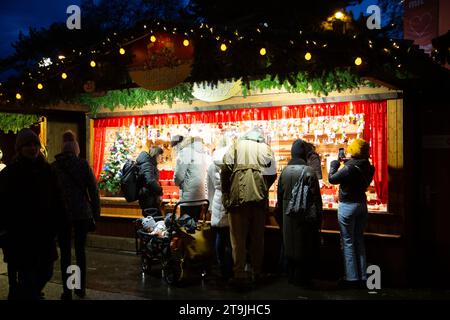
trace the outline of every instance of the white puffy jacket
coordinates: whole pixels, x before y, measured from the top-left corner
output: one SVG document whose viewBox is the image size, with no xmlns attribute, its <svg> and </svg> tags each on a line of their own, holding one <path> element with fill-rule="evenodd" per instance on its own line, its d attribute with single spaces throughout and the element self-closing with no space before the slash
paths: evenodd
<svg viewBox="0 0 450 320">
<path fill-rule="evenodd" d="M 211 225 L 217 227 L 225 227 L 229 226 L 228 216 L 224 207 L 222 203 L 222 190 L 220 178 L 220 167 L 223 163 L 223 158 L 225 154 L 229 147 L 225 147 L 216 150 L 213 154 L 213 163 L 211 163 L 208 169 L 208 198 L 210 202 L 211 216 Z"/>
<path fill-rule="evenodd" d="M 177 162 L 174 174 L 174 181 L 176 185 L 180 187 L 180 201 L 202 200 L 207 198 L 206 185 L 207 172 L 210 161 L 211 161 L 209 155 L 204 150 L 201 139 L 193 138 L 186 138 L 178 146 Z M 194 203 L 192 204 L 187 204 L 184 206 L 194 206 L 199 204 Z"/>
</svg>

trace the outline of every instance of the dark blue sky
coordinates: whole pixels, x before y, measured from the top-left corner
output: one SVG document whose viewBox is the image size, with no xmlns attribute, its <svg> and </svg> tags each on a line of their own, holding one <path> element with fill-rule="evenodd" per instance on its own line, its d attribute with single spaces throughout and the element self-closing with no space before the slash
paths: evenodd
<svg viewBox="0 0 450 320">
<path fill-rule="evenodd" d="M 66 10 L 68 6 L 74 4 L 79 5 L 81 0 L 2 0 L 0 6 L 0 58 L 3 58 L 15 52 L 11 45 L 18 37 L 19 31 L 28 32 L 29 25 L 37 28 L 47 27 L 52 23 L 58 21 L 64 22 L 67 17 Z"/>
</svg>

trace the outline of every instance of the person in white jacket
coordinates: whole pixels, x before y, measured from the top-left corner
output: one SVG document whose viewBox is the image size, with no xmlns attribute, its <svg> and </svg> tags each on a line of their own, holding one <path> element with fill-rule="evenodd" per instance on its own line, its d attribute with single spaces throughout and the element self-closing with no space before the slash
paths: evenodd
<svg viewBox="0 0 450 320">
<path fill-rule="evenodd" d="M 232 276 L 232 269 L 233 265 L 232 254 L 232 250 L 230 238 L 230 232 L 227 212 L 222 203 L 222 190 L 220 176 L 220 167 L 223 163 L 223 158 L 228 148 L 226 145 L 226 140 L 222 139 L 213 154 L 213 160 L 208 169 L 208 198 L 210 202 L 211 216 L 211 226 L 215 228 L 216 232 L 215 248 L 217 260 L 222 278 L 226 280 Z"/>
<path fill-rule="evenodd" d="M 176 165 L 174 175 L 174 182 L 180 189 L 180 201 L 190 201 L 207 199 L 206 181 L 207 175 L 207 170 L 211 159 L 204 149 L 202 138 L 192 137 L 183 138 L 179 136 L 175 136 L 171 143 L 172 147 L 176 149 L 177 155 Z M 181 214 L 187 214 L 196 220 L 197 222 L 201 213 L 202 203 L 190 203 L 180 205 Z"/>
</svg>

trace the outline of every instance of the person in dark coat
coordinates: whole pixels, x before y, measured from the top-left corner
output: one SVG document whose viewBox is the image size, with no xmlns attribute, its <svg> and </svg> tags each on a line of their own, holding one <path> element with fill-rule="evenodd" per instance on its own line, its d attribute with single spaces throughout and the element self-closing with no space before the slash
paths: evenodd
<svg viewBox="0 0 450 320">
<path fill-rule="evenodd" d="M 315 147 L 314 145 L 308 142 L 304 141 L 305 149 L 305 158 L 307 165 L 311 167 L 313 169 L 317 176 L 318 180 L 322 180 L 322 175 L 321 160 L 320 155 L 316 152 Z"/>
<path fill-rule="evenodd" d="M 58 184 L 62 194 L 64 209 L 58 235 L 61 257 L 61 268 L 63 291 L 61 298 L 65 300 L 72 300 L 72 291 L 67 285 L 67 280 L 69 276 L 67 269 L 71 264 L 72 233 L 74 243 L 76 259 L 76 263 L 79 268 L 81 273 L 80 282 L 81 287 L 75 290 L 75 294 L 82 298 L 86 295 L 86 256 L 85 249 L 88 231 L 93 230 L 94 226 L 94 221 L 98 220 L 100 216 L 100 202 L 99 193 L 96 180 L 92 170 L 86 160 L 78 157 L 80 152 L 79 145 L 73 132 L 67 131 L 63 136 L 63 140 L 61 153 L 55 156 L 56 161 L 52 163 L 52 168 L 57 176 Z"/>
<path fill-rule="evenodd" d="M 142 151 L 137 158 L 136 161 L 138 168 L 139 204 L 142 210 L 143 217 L 150 214 L 159 216 L 161 208 L 161 197 L 163 194 L 163 190 L 159 182 L 159 171 L 157 167 L 159 158 L 163 153 L 163 151 L 160 147 L 154 146 L 150 148 L 149 152 Z"/>
<path fill-rule="evenodd" d="M 10 286 L 9 299 L 41 299 L 41 293 L 46 284 L 52 278 L 54 262 L 57 258 L 56 243 L 56 237 L 58 221 L 58 215 L 62 209 L 62 203 L 55 176 L 53 174 L 50 166 L 40 152 L 40 142 L 38 136 L 30 129 L 22 129 L 17 136 L 15 145 L 16 155 L 13 161 L 1 172 L 0 187 L 1 202 L 3 206 L 1 213 L 7 234 L 7 239 L 4 248 L 6 262 L 17 274 L 16 283 Z"/>
<path fill-rule="evenodd" d="M 313 270 L 318 259 L 320 242 L 320 232 L 322 212 L 322 203 L 318 179 L 314 169 L 307 165 L 305 160 L 305 143 L 300 138 L 292 144 L 291 153 L 292 157 L 287 166 L 282 172 L 278 181 L 277 202 L 278 221 L 282 225 L 283 235 L 284 254 L 287 261 L 287 270 L 289 283 L 301 286 L 308 286 L 312 285 Z M 310 191 L 311 207 L 314 218 L 305 222 L 303 216 L 292 214 L 287 213 L 288 204 L 292 197 L 292 191 L 297 182 L 301 178 L 304 184 L 308 186 Z"/>
<path fill-rule="evenodd" d="M 366 226 L 368 216 L 366 191 L 372 181 L 375 169 L 369 162 L 369 144 L 361 139 L 356 139 L 348 146 L 347 151 L 351 156 L 350 160 L 340 159 L 346 164 L 340 169 L 340 160 L 335 160 L 331 162 L 328 180 L 332 184 L 339 184 L 339 199 L 338 218 L 341 234 L 341 239 L 345 264 L 345 279 L 342 285 L 352 287 L 364 285 L 367 278 L 366 269 L 366 258 L 364 240 L 364 230 Z"/>
</svg>

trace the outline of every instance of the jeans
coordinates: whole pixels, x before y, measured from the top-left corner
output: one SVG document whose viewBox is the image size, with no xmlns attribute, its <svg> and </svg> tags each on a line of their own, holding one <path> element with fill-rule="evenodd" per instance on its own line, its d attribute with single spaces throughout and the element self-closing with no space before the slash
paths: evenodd
<svg viewBox="0 0 450 320">
<path fill-rule="evenodd" d="M 86 258 L 85 247 L 90 220 L 80 220 L 78 221 L 73 221 L 72 224 L 68 224 L 59 232 L 58 237 L 59 246 L 60 246 L 62 282 L 64 293 L 70 293 L 71 291 L 67 286 L 67 281 L 69 274 L 65 272 L 71 264 L 71 260 L 72 254 L 71 250 L 72 246 L 72 229 L 74 234 L 74 243 L 76 259 L 76 264 L 80 269 L 81 275 L 81 289 L 82 291 L 86 289 Z"/>
<path fill-rule="evenodd" d="M 230 231 L 229 227 L 216 227 L 216 237 L 215 248 L 216 252 L 217 260 L 220 270 L 222 277 L 226 278 L 230 278 L 232 275 L 233 262 L 232 255 L 232 251 L 230 239 Z"/>
<path fill-rule="evenodd" d="M 366 267 L 366 255 L 364 241 L 364 230 L 367 224 L 368 213 L 366 203 L 346 203 L 340 202 L 338 210 L 338 219 L 340 228 L 346 278 L 347 281 L 367 280 Z"/>
</svg>

